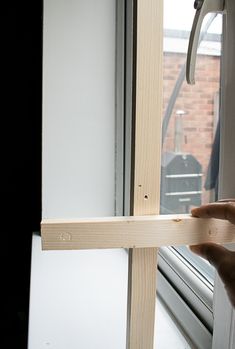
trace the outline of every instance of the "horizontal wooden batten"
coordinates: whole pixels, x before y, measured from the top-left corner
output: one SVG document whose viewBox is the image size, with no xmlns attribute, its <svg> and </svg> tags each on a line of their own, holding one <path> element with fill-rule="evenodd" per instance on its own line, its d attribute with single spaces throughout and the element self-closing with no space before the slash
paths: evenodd
<svg viewBox="0 0 235 349">
<path fill-rule="evenodd" d="M 190 245 L 208 242 L 223 243 L 235 242 L 235 226 L 224 220 L 195 218 L 188 215 L 153 215 L 149 216 L 113 217 L 103 218 L 98 218 L 75 220 L 68 220 L 46 219 L 41 222 L 42 249 L 47 250 L 99 249 L 112 248 L 148 248 L 175 245 Z"/>
</svg>

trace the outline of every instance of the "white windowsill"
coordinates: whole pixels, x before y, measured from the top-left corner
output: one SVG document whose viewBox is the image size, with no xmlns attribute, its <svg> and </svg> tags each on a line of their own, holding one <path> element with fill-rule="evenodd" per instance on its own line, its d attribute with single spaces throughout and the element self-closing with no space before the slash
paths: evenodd
<svg viewBox="0 0 235 349">
<path fill-rule="evenodd" d="M 125 348 L 126 322 L 127 268 L 128 259 L 125 250 L 56 251 L 41 251 L 41 237 L 34 233 L 32 245 L 31 281 L 30 302 L 29 337 L 28 349 L 40 349 L 44 348 L 69 349 L 104 349 L 108 348 L 117 349 Z M 157 311 L 155 331 L 155 347 L 159 349 L 187 349 L 191 348 L 186 340 L 158 298 L 156 306 Z"/>
</svg>

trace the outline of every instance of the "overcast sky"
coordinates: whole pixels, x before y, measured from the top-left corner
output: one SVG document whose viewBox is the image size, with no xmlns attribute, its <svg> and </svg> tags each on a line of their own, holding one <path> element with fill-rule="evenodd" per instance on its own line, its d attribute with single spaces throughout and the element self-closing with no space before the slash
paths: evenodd
<svg viewBox="0 0 235 349">
<path fill-rule="evenodd" d="M 193 20 L 195 13 L 194 4 L 194 0 L 164 0 L 164 28 L 169 29 L 187 30 L 191 30 Z M 221 16 L 217 16 L 217 18 L 210 28 L 209 32 L 217 33 L 221 33 Z"/>
</svg>

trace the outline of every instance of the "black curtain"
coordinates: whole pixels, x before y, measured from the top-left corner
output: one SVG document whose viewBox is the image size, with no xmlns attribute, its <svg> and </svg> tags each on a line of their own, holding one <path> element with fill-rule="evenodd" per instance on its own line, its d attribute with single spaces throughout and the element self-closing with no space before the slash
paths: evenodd
<svg viewBox="0 0 235 349">
<path fill-rule="evenodd" d="M 0 188 L 1 194 L 1 261 L 2 268 L 1 283 L 3 293 L 1 310 L 4 338 L 1 342 L 3 348 L 27 348 L 29 297 L 31 249 L 32 232 L 40 230 L 41 208 L 41 138 L 42 88 L 42 1 L 37 0 L 31 1 L 18 1 L 12 0 L 1 4 L 1 27 L 1 55 L 2 59 L 1 80 L 1 133 L 0 137 L 1 143 L 1 184 Z"/>
</svg>

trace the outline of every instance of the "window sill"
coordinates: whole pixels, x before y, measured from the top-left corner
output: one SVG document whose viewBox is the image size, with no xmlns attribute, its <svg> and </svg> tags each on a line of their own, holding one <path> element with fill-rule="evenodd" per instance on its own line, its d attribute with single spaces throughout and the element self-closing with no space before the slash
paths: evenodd
<svg viewBox="0 0 235 349">
<path fill-rule="evenodd" d="M 34 234 L 32 242 L 30 305 L 29 330 L 28 349 L 39 349 L 51 346 L 61 349 L 67 348 L 74 349 L 80 347 L 84 349 L 88 348 L 105 349 L 126 349 L 126 318 L 128 263 L 128 254 L 123 250 L 57 251 L 41 251 L 41 236 Z M 155 338 L 155 348 L 160 349 L 170 348 L 181 349 L 188 349 L 193 348 L 184 334 L 159 297 L 157 297 L 156 309 Z"/>
</svg>

